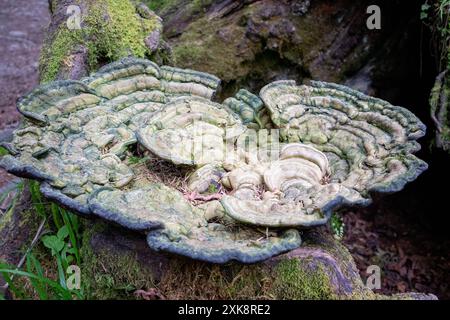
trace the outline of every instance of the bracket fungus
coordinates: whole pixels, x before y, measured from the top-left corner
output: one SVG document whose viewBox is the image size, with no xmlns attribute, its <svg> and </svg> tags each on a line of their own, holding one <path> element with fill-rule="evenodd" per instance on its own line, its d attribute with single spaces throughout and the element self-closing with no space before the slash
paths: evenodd
<svg viewBox="0 0 450 320">
<path fill-rule="evenodd" d="M 406 183 L 415 179 L 428 165 L 413 155 L 421 146 L 415 141 L 426 133 L 424 125 L 408 110 L 339 85 L 313 81 L 310 85 L 298 85 L 293 81 L 278 81 L 265 86 L 258 96 L 243 89 L 222 103 L 212 102 L 221 80 L 210 74 L 158 65 L 143 59 L 127 58 L 106 66 L 91 76 L 78 81 L 57 81 L 37 88 L 18 102 L 18 109 L 25 117 L 21 128 L 15 131 L 12 142 L 3 145 L 10 153 L 1 159 L 0 165 L 17 176 L 39 180 L 43 195 L 82 216 L 99 217 L 146 234 L 149 247 L 215 263 L 223 263 L 232 260 L 248 263 L 260 261 L 300 246 L 299 228 L 325 224 L 333 211 L 343 206 L 370 204 L 370 192 L 393 192 L 401 190 Z"/>
</svg>

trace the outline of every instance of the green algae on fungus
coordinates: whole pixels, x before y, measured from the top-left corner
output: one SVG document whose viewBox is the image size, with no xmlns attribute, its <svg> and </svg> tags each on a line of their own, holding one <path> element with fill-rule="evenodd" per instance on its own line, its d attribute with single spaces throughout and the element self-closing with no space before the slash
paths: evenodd
<svg viewBox="0 0 450 320">
<path fill-rule="evenodd" d="M 224 263 L 235 260 L 245 263 L 255 263 L 301 246 L 299 228 L 326 224 L 333 212 L 341 207 L 370 204 L 370 192 L 393 192 L 401 190 L 407 182 L 414 180 L 427 167 L 425 163 L 413 155 L 421 146 L 415 141 L 424 134 L 425 126 L 409 111 L 342 86 L 320 82 L 299 86 L 294 81 L 276 81 L 264 87 L 258 96 L 243 90 L 222 104 L 213 102 L 220 80 L 212 75 L 192 70 L 161 66 L 144 59 L 126 58 L 105 66 L 96 73 L 79 81 L 58 81 L 46 84 L 19 100 L 18 109 L 28 119 L 24 126 L 15 131 L 12 142 L 4 145 L 11 154 L 1 158 L 0 165 L 13 174 L 42 181 L 41 190 L 46 197 L 86 217 L 96 216 L 130 229 L 146 232 L 149 247 L 158 251 L 166 251 L 213 263 Z M 148 157 L 184 170 L 183 177 L 175 176 L 174 170 L 158 171 L 158 167 L 145 162 L 134 167 L 136 157 Z M 165 176 L 164 181 L 155 181 L 154 176 Z M 215 193 L 206 193 L 213 184 Z"/>
</svg>

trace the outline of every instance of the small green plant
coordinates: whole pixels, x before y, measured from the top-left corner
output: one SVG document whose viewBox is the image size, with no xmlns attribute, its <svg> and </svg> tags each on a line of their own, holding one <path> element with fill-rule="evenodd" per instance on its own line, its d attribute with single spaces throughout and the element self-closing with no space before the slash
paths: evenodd
<svg viewBox="0 0 450 320">
<path fill-rule="evenodd" d="M 421 20 L 426 20 L 429 16 L 429 10 L 431 6 L 427 3 L 423 3 L 421 7 L 421 11 L 420 16 Z"/>
<path fill-rule="evenodd" d="M 59 282 L 50 279 L 45 276 L 42 266 L 32 253 L 29 253 L 26 258 L 26 270 L 19 270 L 15 267 L 4 263 L 0 263 L 0 273 L 5 280 L 9 287 L 9 290 L 14 294 L 16 298 L 26 299 L 30 297 L 23 288 L 17 286 L 12 276 L 23 277 L 27 278 L 30 282 L 39 299 L 44 300 L 52 299 L 53 300 L 71 300 L 74 298 L 83 299 L 83 295 L 81 291 L 77 290 L 69 290 L 65 284 L 61 279 L 65 279 L 65 275 L 62 271 L 59 275 Z M 0 299 L 4 299 L 4 297 L 0 297 Z"/>
<path fill-rule="evenodd" d="M 80 231 L 80 226 L 78 217 L 53 203 L 48 204 L 44 202 L 39 189 L 39 184 L 35 181 L 29 181 L 29 187 L 34 209 L 41 217 L 46 218 L 51 215 L 53 222 L 53 226 L 57 231 L 57 233 L 62 235 L 67 233 L 73 253 L 77 263 L 80 263 L 79 247 Z"/>
<path fill-rule="evenodd" d="M 34 291 L 37 295 L 39 299 L 45 300 L 50 299 L 61 299 L 65 300 L 74 298 L 83 299 L 83 294 L 81 290 L 69 290 L 67 286 L 66 276 L 66 272 L 71 265 L 76 264 L 81 265 L 79 247 L 81 236 L 81 232 L 78 217 L 53 203 L 45 203 L 37 182 L 31 180 L 28 185 L 32 200 L 32 205 L 34 210 L 39 216 L 43 218 L 43 224 L 51 217 L 51 223 L 48 223 L 49 233 L 42 237 L 42 242 L 44 246 L 50 250 L 51 255 L 56 261 L 58 281 L 53 280 L 46 277 L 42 266 L 34 255 L 31 247 L 26 255 L 26 264 L 24 270 L 4 263 L 0 264 L 0 273 L 7 283 L 9 288 L 16 298 L 23 299 L 30 298 L 26 291 L 14 282 L 14 277 L 24 277 L 28 279 Z M 22 191 L 24 183 L 21 183 L 22 189 L 17 190 L 19 195 Z M 54 233 L 50 230 L 57 230 Z"/>
<path fill-rule="evenodd" d="M 43 237 L 42 241 L 45 246 L 46 247 L 51 250 L 51 254 L 56 260 L 58 269 L 58 273 L 60 277 L 60 283 L 64 286 L 66 286 L 65 278 L 64 273 L 72 263 L 76 261 L 77 257 L 80 258 L 77 254 L 77 248 L 72 247 L 67 240 L 69 236 L 69 228 L 65 225 L 59 229 L 56 235 L 48 235 Z"/>
<path fill-rule="evenodd" d="M 345 225 L 342 218 L 339 214 L 335 213 L 333 213 L 331 217 L 331 222 L 330 220 L 331 228 L 332 230 L 335 238 L 339 240 L 342 240 L 344 236 L 344 231 Z"/>
</svg>

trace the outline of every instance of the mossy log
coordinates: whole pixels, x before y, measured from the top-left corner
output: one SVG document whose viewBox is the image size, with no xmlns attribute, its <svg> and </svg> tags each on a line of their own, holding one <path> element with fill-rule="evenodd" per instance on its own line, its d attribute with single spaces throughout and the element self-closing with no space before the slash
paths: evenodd
<svg viewBox="0 0 450 320">
<path fill-rule="evenodd" d="M 97 299 L 132 298 L 148 294 L 155 298 L 182 299 L 243 299 L 376 299 L 388 298 L 433 299 L 433 295 L 396 295 L 392 297 L 377 295 L 365 286 L 348 250 L 327 233 L 325 227 L 304 234 L 304 245 L 298 249 L 258 264 L 246 265 L 235 263 L 216 265 L 149 250 L 146 244 L 145 236 L 137 232 L 126 231 L 94 220 L 85 222 L 82 250 L 82 283 L 88 298 Z M 40 63 L 41 81 L 45 82 L 58 79 L 77 79 L 90 73 L 106 62 L 130 55 L 151 58 L 161 58 L 167 50 L 163 45 L 155 50 L 148 47 L 148 37 L 155 30 L 159 30 L 161 21 L 143 6 L 137 7 L 130 0 L 77 0 L 84 17 L 81 30 L 67 30 L 67 6 L 75 2 L 67 0 L 51 0 L 52 20 Z"/>
<path fill-rule="evenodd" d="M 450 118 L 449 114 L 450 104 L 450 71 L 447 70 L 438 75 L 432 90 L 430 98 L 431 113 L 431 117 L 435 125 L 436 137 L 435 143 L 437 147 L 450 152 Z"/>
<path fill-rule="evenodd" d="M 303 234 L 304 242 L 301 248 L 257 264 L 248 265 L 237 263 L 230 263 L 223 265 L 211 264 L 165 253 L 152 251 L 147 248 L 144 236 L 102 223 L 87 221 L 82 245 L 82 282 L 89 299 L 131 299 L 138 298 L 169 299 L 306 299 L 435 299 L 435 296 L 413 293 L 388 296 L 377 294 L 366 287 L 348 250 L 331 236 L 323 227 Z"/>
<path fill-rule="evenodd" d="M 52 17 L 45 44 L 42 51 L 40 66 L 40 78 L 42 83 L 57 79 L 78 79 L 97 69 L 102 64 L 129 56 L 148 58 L 161 62 L 166 62 L 169 54 L 168 47 L 161 38 L 162 28 L 162 20 L 143 4 L 130 0 L 121 1 L 111 0 L 49 0 Z M 76 19 L 75 15 L 79 15 L 80 25 L 67 23 L 72 19 Z M 69 10 L 73 7 L 78 8 L 74 11 Z"/>
</svg>

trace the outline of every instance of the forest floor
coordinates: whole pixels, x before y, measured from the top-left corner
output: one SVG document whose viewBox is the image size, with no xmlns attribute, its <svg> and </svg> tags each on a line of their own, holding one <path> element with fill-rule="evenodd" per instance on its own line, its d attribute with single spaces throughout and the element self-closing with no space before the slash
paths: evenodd
<svg viewBox="0 0 450 320">
<path fill-rule="evenodd" d="M 375 291 L 384 294 L 411 292 L 433 293 L 440 299 L 450 299 L 449 285 L 450 273 L 450 254 L 448 250 L 450 243 L 449 239 L 440 239 L 431 231 L 424 228 L 422 224 L 411 218 L 408 213 L 391 209 L 388 203 L 383 202 L 365 209 L 347 212 L 342 215 L 345 225 L 344 245 L 348 248 L 352 255 L 363 279 L 367 277 L 366 270 L 369 265 L 378 265 L 381 270 L 381 289 Z"/>
<path fill-rule="evenodd" d="M 374 264 L 380 266 L 382 273 L 382 288 L 380 292 L 388 294 L 400 292 L 415 291 L 435 294 L 442 299 L 450 299 L 448 284 L 450 265 L 448 248 L 450 244 L 436 238 L 431 232 L 426 230 L 416 221 L 403 212 L 391 209 L 387 201 L 382 201 L 368 209 L 346 212 L 343 216 L 346 227 L 343 242 L 350 250 L 364 279 L 367 266 Z M 0 49 L 0 142 L 19 124 L 20 116 L 16 109 L 16 100 L 38 84 L 38 69 L 39 53 L 43 42 L 45 29 L 49 21 L 48 0 L 0 0 L 0 38 L 2 42 Z M 0 169 L 0 189 L 13 178 Z"/>
</svg>

